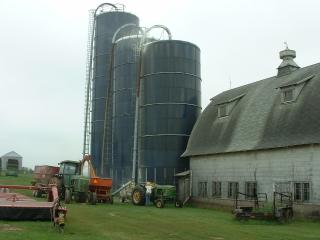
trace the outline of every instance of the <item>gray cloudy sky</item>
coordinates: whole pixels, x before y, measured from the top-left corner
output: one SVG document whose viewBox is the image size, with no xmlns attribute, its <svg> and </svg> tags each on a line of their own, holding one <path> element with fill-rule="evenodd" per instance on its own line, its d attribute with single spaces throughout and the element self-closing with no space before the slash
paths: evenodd
<svg viewBox="0 0 320 240">
<path fill-rule="evenodd" d="M 36 164 L 55 164 L 64 159 L 81 159 L 83 134 L 84 90 L 88 16 L 88 11 L 103 2 L 94 0 L 0 0 L 0 84 L 1 88 L 0 99 L 0 155 L 13 150 L 24 156 L 24 166 L 32 167 Z M 297 62 L 301 67 L 320 62 L 320 34 L 319 30 L 320 16 L 320 1 L 314 0 L 263 0 L 225 0 L 221 1 L 199 0 L 121 0 L 127 6 L 126 10 L 139 16 L 142 26 L 148 27 L 158 23 L 168 26 L 172 32 L 173 38 L 193 42 L 201 48 L 202 74 L 202 104 L 205 108 L 211 97 L 229 88 L 229 78 L 235 87 L 275 75 L 277 66 L 281 63 L 277 53 L 284 48 L 284 41 L 288 41 L 289 47 L 297 51 Z"/>
</svg>

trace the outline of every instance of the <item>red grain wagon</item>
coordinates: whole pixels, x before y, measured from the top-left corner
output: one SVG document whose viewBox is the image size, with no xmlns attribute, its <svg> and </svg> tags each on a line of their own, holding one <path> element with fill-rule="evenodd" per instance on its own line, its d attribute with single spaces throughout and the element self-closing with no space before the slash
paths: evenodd
<svg viewBox="0 0 320 240">
<path fill-rule="evenodd" d="M 37 165 L 39 166 L 35 166 L 33 177 L 32 185 L 36 187 L 36 190 L 33 191 L 33 195 L 36 197 L 40 197 L 47 192 L 43 191 L 45 190 L 41 190 L 46 187 L 47 187 L 54 176 L 59 173 L 59 167 L 46 165 Z"/>
</svg>

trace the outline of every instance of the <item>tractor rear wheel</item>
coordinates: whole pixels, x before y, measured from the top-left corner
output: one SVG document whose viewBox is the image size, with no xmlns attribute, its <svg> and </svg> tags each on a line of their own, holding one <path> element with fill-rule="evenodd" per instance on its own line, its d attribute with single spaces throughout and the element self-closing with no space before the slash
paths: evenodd
<svg viewBox="0 0 320 240">
<path fill-rule="evenodd" d="M 135 205 L 145 205 L 146 198 L 145 195 L 145 190 L 142 186 L 136 185 L 138 186 L 135 186 L 132 192 L 132 203 Z"/>
</svg>

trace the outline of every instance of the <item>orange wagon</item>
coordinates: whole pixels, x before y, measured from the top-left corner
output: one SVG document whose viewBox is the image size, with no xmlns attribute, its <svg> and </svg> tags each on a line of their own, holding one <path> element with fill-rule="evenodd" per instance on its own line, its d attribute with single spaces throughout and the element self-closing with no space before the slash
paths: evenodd
<svg viewBox="0 0 320 240">
<path fill-rule="evenodd" d="M 95 202 L 95 200 L 99 202 L 103 202 L 107 203 L 107 202 L 112 204 L 113 202 L 113 200 L 111 192 L 112 184 L 112 179 L 110 178 L 90 177 L 89 188 L 89 201 Z"/>
<path fill-rule="evenodd" d="M 113 204 L 113 198 L 111 193 L 112 183 L 112 179 L 110 178 L 102 178 L 97 176 L 95 172 L 93 165 L 92 167 L 91 157 L 90 155 L 86 155 L 82 161 L 82 174 L 85 167 L 88 171 L 90 176 L 89 185 L 89 189 L 88 202 L 92 204 L 94 204 L 97 202 L 109 203 Z"/>
</svg>

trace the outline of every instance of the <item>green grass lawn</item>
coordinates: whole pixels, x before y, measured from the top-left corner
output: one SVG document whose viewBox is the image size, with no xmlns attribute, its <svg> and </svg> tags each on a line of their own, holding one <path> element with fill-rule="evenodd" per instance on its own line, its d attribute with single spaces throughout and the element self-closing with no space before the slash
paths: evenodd
<svg viewBox="0 0 320 240">
<path fill-rule="evenodd" d="M 158 209 L 152 206 L 146 207 L 137 207 L 130 204 L 124 204 L 116 203 L 112 205 L 104 204 L 99 204 L 95 206 L 91 206 L 84 204 L 75 204 L 67 205 L 68 209 L 68 216 L 65 228 L 64 234 L 58 233 L 52 226 L 51 222 L 16 222 L 0 221 L 0 239 L 4 239 L 8 240 L 15 239 L 31 240 L 60 239 L 73 239 L 77 240 L 88 239 L 92 240 L 107 239 L 200 239 L 226 240 L 229 239 L 235 240 L 247 239 L 245 240 L 258 239 L 294 240 L 299 239 L 320 239 L 320 222 L 316 222 L 296 220 L 288 224 L 279 224 L 275 222 L 259 221 L 255 221 L 251 220 L 244 223 L 236 221 L 230 213 L 218 210 L 187 207 L 181 209 L 177 209 L 172 206 L 167 206 L 162 209 Z M 5 177 L 0 177 L 2 184 Z M 19 177 L 15 181 L 20 182 Z"/>
</svg>

